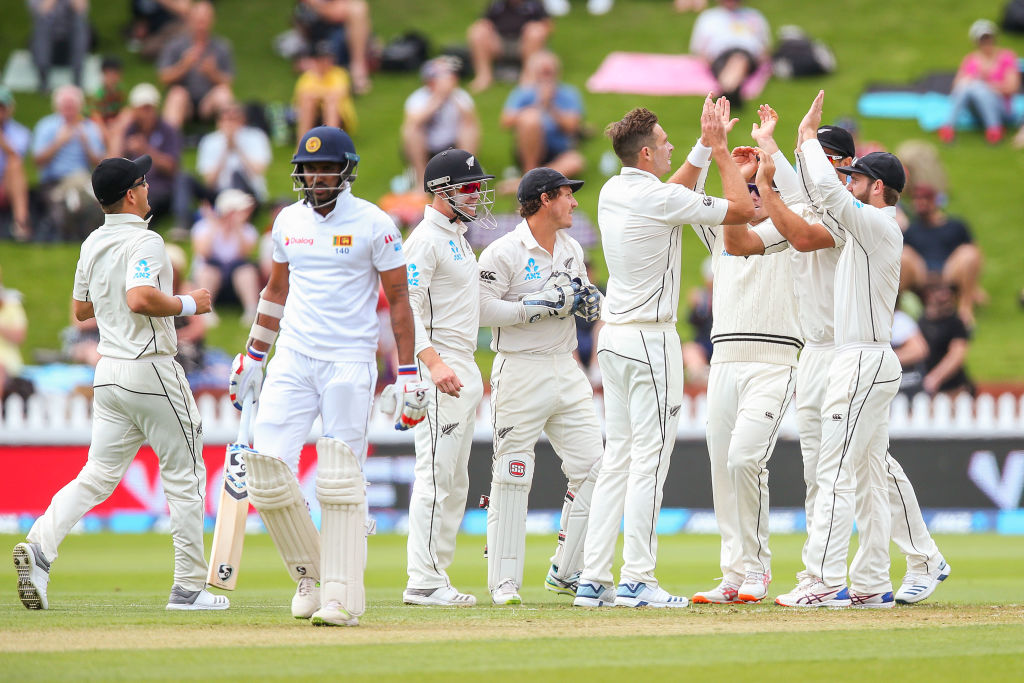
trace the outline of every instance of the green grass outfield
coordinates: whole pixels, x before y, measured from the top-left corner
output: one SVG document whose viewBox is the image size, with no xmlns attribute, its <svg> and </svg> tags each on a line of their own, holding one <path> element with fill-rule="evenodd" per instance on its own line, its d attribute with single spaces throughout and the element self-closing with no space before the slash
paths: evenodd
<svg viewBox="0 0 1024 683">
<path fill-rule="evenodd" d="M 0 596 L 0 680 L 243 680 L 350 679 L 385 681 L 476 679 L 525 680 L 855 681 L 870 675 L 900 681 L 976 680 L 1024 680 L 1024 542 L 994 535 L 946 536 L 937 539 L 954 572 L 927 603 L 888 610 L 788 610 L 774 606 L 704 606 L 682 610 L 572 609 L 567 598 L 545 592 L 540 586 L 553 539 L 530 536 L 523 607 L 417 608 L 400 605 L 405 579 L 405 536 L 372 536 L 367 574 L 369 608 L 358 628 L 317 628 L 290 618 L 289 603 L 293 589 L 266 535 L 248 536 L 237 590 L 229 612 L 184 614 L 163 611 L 170 583 L 171 545 L 167 536 L 98 534 L 68 537 L 54 566 L 49 612 L 29 612 L 17 601 L 13 568 L 7 570 L 7 588 Z M 675 535 L 660 538 L 658 577 L 669 591 L 687 594 L 711 587 L 717 574 L 718 538 L 710 535 Z M 482 537 L 461 536 L 452 579 L 462 589 L 486 598 Z M 771 596 L 789 590 L 803 536 L 781 535 L 773 537 L 776 577 Z M 899 583 L 904 568 L 894 549 L 894 583 Z M 11 548 L 20 538 L 0 535 L 0 547 Z"/>
</svg>

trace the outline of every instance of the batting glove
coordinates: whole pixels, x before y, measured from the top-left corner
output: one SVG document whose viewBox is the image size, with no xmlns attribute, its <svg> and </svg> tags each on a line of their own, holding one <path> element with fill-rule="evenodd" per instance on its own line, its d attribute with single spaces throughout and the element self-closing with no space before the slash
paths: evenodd
<svg viewBox="0 0 1024 683">
<path fill-rule="evenodd" d="M 430 386 L 428 382 L 418 379 L 415 366 L 400 366 L 399 376 L 396 382 L 385 387 L 380 396 L 378 403 L 378 407 L 384 414 L 395 417 L 394 425 L 396 430 L 405 431 L 415 426 L 424 420 L 428 406 L 428 399 Z M 399 398 L 401 402 L 401 410 L 399 410 Z"/>
<path fill-rule="evenodd" d="M 603 300 L 603 296 L 598 288 L 594 284 L 583 285 L 581 280 L 577 278 L 574 283 L 577 283 L 578 289 L 576 296 L 576 304 L 574 308 L 574 314 L 578 317 L 590 322 L 596 322 L 600 317 Z"/>
<path fill-rule="evenodd" d="M 237 354 L 233 360 L 229 382 L 229 397 L 234 407 L 238 410 L 242 409 L 242 399 L 251 392 L 251 400 L 257 400 L 261 391 L 264 378 L 264 364 L 266 357 L 266 352 L 259 352 L 249 346 L 245 354 Z"/>
</svg>

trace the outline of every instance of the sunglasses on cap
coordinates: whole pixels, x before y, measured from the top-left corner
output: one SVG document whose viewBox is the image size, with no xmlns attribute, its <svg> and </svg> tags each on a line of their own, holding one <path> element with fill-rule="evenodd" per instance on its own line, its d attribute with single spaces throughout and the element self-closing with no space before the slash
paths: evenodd
<svg viewBox="0 0 1024 683">
<path fill-rule="evenodd" d="M 458 188 L 458 192 L 462 194 L 471 194 L 479 192 L 482 186 L 481 182 L 470 182 L 462 185 Z"/>
</svg>

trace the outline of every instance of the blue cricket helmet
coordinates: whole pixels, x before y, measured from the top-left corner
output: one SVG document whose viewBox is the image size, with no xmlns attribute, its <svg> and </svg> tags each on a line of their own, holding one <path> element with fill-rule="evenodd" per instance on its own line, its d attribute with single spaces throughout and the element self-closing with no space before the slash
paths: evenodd
<svg viewBox="0 0 1024 683">
<path fill-rule="evenodd" d="M 311 129 L 301 138 L 296 152 L 290 161 L 295 167 L 292 174 L 294 191 L 303 193 L 307 202 L 315 208 L 325 206 L 336 201 L 338 195 L 350 186 L 357 176 L 356 170 L 360 158 L 351 137 L 344 131 L 338 128 L 329 126 L 319 126 Z M 341 167 L 338 173 L 319 173 L 318 177 L 336 177 L 340 179 L 337 192 L 332 194 L 329 200 L 317 202 L 311 188 L 306 185 L 304 165 L 310 163 L 335 163 Z"/>
</svg>

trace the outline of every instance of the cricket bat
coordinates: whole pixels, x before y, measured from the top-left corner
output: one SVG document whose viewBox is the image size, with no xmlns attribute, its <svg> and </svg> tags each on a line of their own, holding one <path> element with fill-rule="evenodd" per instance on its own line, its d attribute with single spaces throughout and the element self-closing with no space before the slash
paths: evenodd
<svg viewBox="0 0 1024 683">
<path fill-rule="evenodd" d="M 227 590 L 234 590 L 237 584 L 239 565 L 243 547 L 245 530 L 249 507 L 246 479 L 245 453 L 250 452 L 251 424 L 256 408 L 255 402 L 246 395 L 243 405 L 236 442 L 227 446 L 224 467 L 224 487 L 221 495 L 215 523 L 207 583 L 212 586 Z"/>
</svg>

